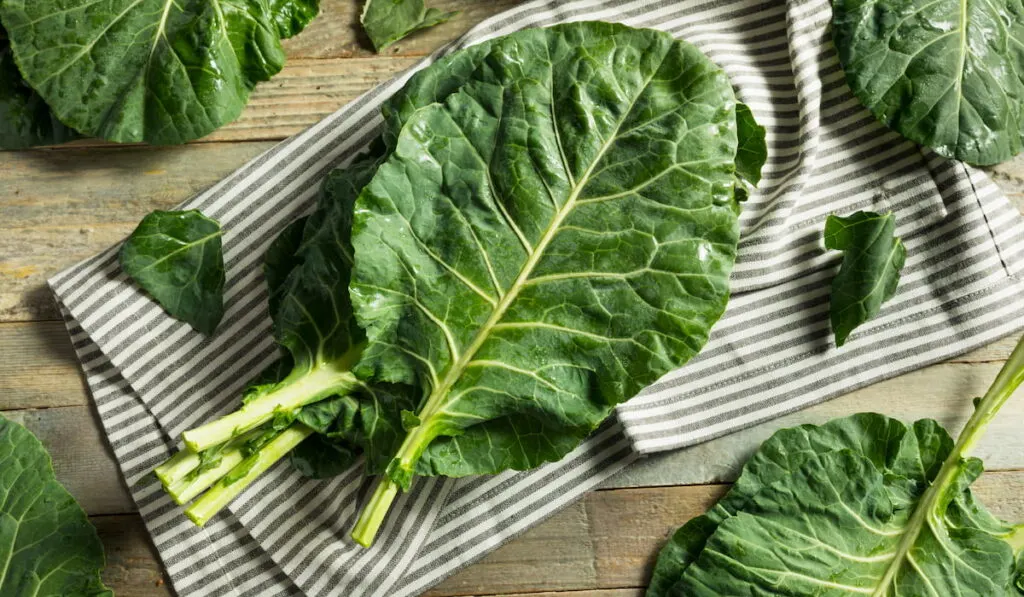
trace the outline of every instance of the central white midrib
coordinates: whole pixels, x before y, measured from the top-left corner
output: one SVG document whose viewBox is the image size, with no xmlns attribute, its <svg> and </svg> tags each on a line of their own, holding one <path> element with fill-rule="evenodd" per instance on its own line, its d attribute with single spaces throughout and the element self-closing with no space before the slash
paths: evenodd
<svg viewBox="0 0 1024 597">
<path fill-rule="evenodd" d="M 667 50 L 661 61 L 646 79 L 620 120 L 586 170 L 572 189 L 564 205 L 557 213 L 528 257 L 516 279 L 502 298 L 467 349 L 454 363 L 438 387 L 434 388 L 420 413 L 421 424 L 409 434 L 396 455 L 401 460 L 408 456 L 412 462 L 416 459 L 416 448 L 418 436 L 431 433 L 429 421 L 446 406 L 446 397 L 467 366 L 514 301 L 544 254 L 547 247 L 559 231 L 562 223 L 574 209 L 579 195 L 586 186 L 595 169 L 607 152 L 618 138 L 621 128 L 631 115 L 636 103 L 647 89 L 659 70 L 670 50 Z M 567 177 L 571 180 L 572 175 L 566 162 L 565 167 Z M 552 126 L 557 132 L 557 122 L 552 118 Z M 500 199 L 495 195 L 495 202 Z"/>
</svg>

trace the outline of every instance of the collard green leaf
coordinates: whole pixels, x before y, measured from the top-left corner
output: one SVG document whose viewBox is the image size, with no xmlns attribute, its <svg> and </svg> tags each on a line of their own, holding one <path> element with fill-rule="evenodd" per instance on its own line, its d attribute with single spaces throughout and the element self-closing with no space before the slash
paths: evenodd
<svg viewBox="0 0 1024 597">
<path fill-rule="evenodd" d="M 283 40 L 294 36 L 301 32 L 319 13 L 319 0 L 269 0 L 269 7 L 272 18 L 277 26 L 278 34 Z"/>
<path fill-rule="evenodd" d="M 932 148 L 939 154 L 982 166 L 1003 162 L 1021 151 L 1021 135 L 1024 128 L 1021 100 L 1024 95 L 1024 59 L 1018 49 L 1024 41 L 1024 10 L 1018 0 L 834 0 L 832 31 L 850 88 L 882 123 L 916 143 Z"/>
<path fill-rule="evenodd" d="M 952 440 L 938 424 L 930 420 L 923 420 L 910 427 L 897 420 L 876 414 L 867 413 L 834 420 L 822 425 L 807 425 L 781 430 L 765 441 L 745 465 L 741 474 L 730 491 L 707 513 L 692 520 L 676 531 L 659 556 L 648 591 L 647 597 L 662 597 L 673 594 L 669 590 L 681 577 L 684 570 L 694 562 L 721 523 L 740 512 L 766 487 L 789 478 L 803 465 L 823 453 L 847 450 L 853 451 L 867 459 L 885 475 L 895 481 L 905 480 L 901 489 L 901 504 L 910 504 L 921 491 L 914 479 L 933 478 L 944 458 L 952 448 Z"/>
<path fill-rule="evenodd" d="M 357 200 L 353 239 L 357 258 L 351 286 L 354 308 L 370 339 L 356 372 L 364 378 L 415 385 L 430 390 L 417 413 L 421 424 L 408 434 L 388 470 L 392 481 L 406 487 L 413 473 L 457 475 L 530 467 L 559 458 L 597 426 L 615 405 L 697 353 L 724 308 L 738 231 L 733 191 L 737 145 L 735 99 L 726 76 L 695 48 L 659 32 L 603 23 L 579 23 L 517 33 L 491 42 L 462 87 L 444 100 L 408 113 L 390 155 Z M 467 445 L 483 451 L 457 459 L 452 456 Z M 514 445 L 520 452 L 503 456 Z"/>
<path fill-rule="evenodd" d="M 58 144 L 78 137 L 77 132 L 63 125 L 53 114 L 40 96 L 25 83 L 15 63 L 5 31 L 0 27 L 0 149 L 20 149 L 42 145 Z"/>
<path fill-rule="evenodd" d="M 100 572 L 104 566 L 103 547 L 86 514 L 69 493 L 55 479 L 50 458 L 42 444 L 24 427 L 0 416 L 0 563 L 0 596 L 57 595 L 72 597 L 114 597 L 101 581 Z"/>
<path fill-rule="evenodd" d="M 429 28 L 447 21 L 456 16 L 458 12 L 445 12 L 425 6 L 424 0 L 366 0 L 360 22 L 378 53 L 396 42 L 417 31 Z"/>
<path fill-rule="evenodd" d="M 762 169 L 767 160 L 766 128 L 757 123 L 751 110 L 747 105 L 740 103 L 736 107 L 736 114 L 738 145 L 735 163 L 738 177 L 755 187 L 760 182 Z"/>
<path fill-rule="evenodd" d="M 306 224 L 309 216 L 298 219 L 288 224 L 279 234 L 269 246 L 264 257 L 264 265 L 263 269 L 268 291 L 268 309 L 272 318 L 276 318 L 282 293 L 289 275 L 301 262 L 297 254 L 301 246 Z"/>
<path fill-rule="evenodd" d="M 895 236 L 895 218 L 891 213 L 883 215 L 870 212 L 858 212 L 848 217 L 828 216 L 824 233 L 824 242 L 827 249 L 844 251 L 842 265 L 832 284 L 830 311 L 832 328 L 837 346 L 842 346 L 855 328 L 877 315 L 883 303 L 889 300 L 895 293 L 906 256 L 906 250 L 901 240 Z"/>
<path fill-rule="evenodd" d="M 951 478 L 937 482 L 944 463 L 953 450 L 953 440 L 935 421 L 923 420 L 910 426 L 877 414 L 860 414 L 818 426 L 810 425 L 779 431 L 761 446 L 745 467 L 734 488 L 710 511 L 677 531 L 659 557 L 647 597 L 753 594 L 820 595 L 1001 595 L 1013 583 L 1014 551 L 1010 540 L 1017 530 L 988 513 L 968 488 L 981 471 L 980 461 L 966 458 Z M 927 489 L 938 482 L 947 489 L 933 493 L 939 498 L 932 502 Z"/>
<path fill-rule="evenodd" d="M 325 435 L 313 434 L 301 443 L 289 453 L 290 464 L 304 476 L 315 479 L 327 479 L 338 475 L 349 469 L 358 460 L 358 452 L 345 442 L 331 439 Z"/>
<path fill-rule="evenodd" d="M 5 0 L 0 5 L 0 16 L 8 31 L 23 77 L 45 100 L 60 120 L 81 132 L 117 142 L 181 143 L 201 137 L 238 117 L 256 83 L 267 80 L 281 69 L 285 58 L 280 38 L 298 32 L 317 12 L 318 0 L 177 0 L 64 0 Z"/>
<path fill-rule="evenodd" d="M 212 334 L 223 316 L 223 291 L 225 279 L 220 224 L 195 210 L 181 212 L 155 211 L 145 217 L 121 248 L 120 261 L 123 270 L 144 289 L 172 316 L 188 323 L 197 330 L 207 335 Z"/>
</svg>

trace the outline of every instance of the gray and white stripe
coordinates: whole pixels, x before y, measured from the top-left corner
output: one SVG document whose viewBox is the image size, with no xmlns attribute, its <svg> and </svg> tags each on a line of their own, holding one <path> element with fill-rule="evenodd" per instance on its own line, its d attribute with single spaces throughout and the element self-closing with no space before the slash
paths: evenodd
<svg viewBox="0 0 1024 597">
<path fill-rule="evenodd" d="M 334 595 L 375 597 L 416 595 L 582 496 L 643 454 L 692 445 L 977 347 L 1021 329 L 1024 228 L 1017 211 L 982 173 L 921 150 L 881 127 L 848 91 L 828 32 L 829 0 L 772 1 L 738 0 L 555 0 L 528 2 L 481 24 L 441 53 L 523 28 L 574 20 L 603 19 L 665 30 L 698 46 L 728 72 L 740 96 L 768 129 L 770 156 L 759 191 L 747 202 L 741 220 L 744 233 L 731 304 L 704 353 L 618 409 L 618 417 L 563 460 L 532 471 L 458 480 L 422 479 L 397 504 L 374 549 L 362 550 L 346 540 L 359 503 L 369 487 L 357 466 L 335 479 L 316 482 L 279 465 L 255 483 L 222 515 L 201 531 L 193 528 L 146 474 L 168 455 L 182 430 L 234 409 L 243 383 L 275 358 L 259 264 L 265 248 L 284 224 L 309 210 L 323 175 L 357 154 L 380 129 L 379 104 L 403 84 L 412 71 L 368 93 L 305 132 L 274 147 L 183 207 L 199 209 L 223 222 L 228 279 L 226 316 L 216 337 L 205 339 L 166 315 L 127 281 L 117 266 L 115 247 L 57 275 L 51 280 L 106 431 L 122 471 L 178 591 L 181 595 Z M 859 210 L 893 211 L 910 254 L 899 293 L 879 318 L 862 327 L 844 350 L 832 349 L 827 318 L 828 286 L 838 261 L 821 246 L 820 231 L 825 214 Z"/>
</svg>

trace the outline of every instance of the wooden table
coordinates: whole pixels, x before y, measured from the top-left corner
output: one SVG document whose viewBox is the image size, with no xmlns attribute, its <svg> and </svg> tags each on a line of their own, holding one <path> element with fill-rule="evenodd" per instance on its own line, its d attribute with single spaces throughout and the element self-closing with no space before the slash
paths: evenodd
<svg viewBox="0 0 1024 597">
<path fill-rule="evenodd" d="M 103 579 L 121 596 L 141 597 L 173 594 L 101 433 L 68 339 L 44 281 L 52 274 L 123 239 L 150 210 L 170 208 L 212 184 L 280 140 L 320 120 L 362 92 L 386 80 L 484 18 L 516 4 L 516 0 L 431 0 L 435 7 L 464 11 L 455 21 L 420 34 L 378 56 L 366 50 L 368 43 L 358 29 L 358 0 L 322 0 L 322 14 L 302 35 L 286 43 L 290 60 L 281 75 L 259 87 L 240 120 L 197 143 L 171 148 L 121 147 L 87 141 L 55 149 L 2 153 L 0 162 L 0 411 L 34 431 L 51 451 L 57 475 L 90 514 L 105 543 L 108 561 Z M 932 416 L 954 432 L 965 422 L 972 408 L 970 398 L 982 394 L 1015 342 L 1008 339 L 959 358 L 885 382 L 791 416 L 696 447 L 647 460 L 429 593 L 433 596 L 476 595 L 530 595 L 534 597 L 639 597 L 643 590 L 655 552 L 675 527 L 703 511 L 723 493 L 749 453 L 776 428 L 864 411 L 878 411 L 907 420 Z M 1006 406 L 1006 413 L 992 426 L 979 451 L 991 469 L 976 486 L 996 512 L 1010 520 L 1024 520 L 1024 435 L 1018 429 L 1024 417 L 1024 397 Z M 1018 205 L 1024 207 L 1024 157 L 992 170 L 992 175 Z"/>
</svg>

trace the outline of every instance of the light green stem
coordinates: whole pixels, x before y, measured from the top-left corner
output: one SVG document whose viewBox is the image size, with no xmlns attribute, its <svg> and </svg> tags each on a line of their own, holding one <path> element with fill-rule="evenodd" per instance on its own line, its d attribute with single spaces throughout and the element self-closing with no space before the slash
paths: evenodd
<svg viewBox="0 0 1024 597">
<path fill-rule="evenodd" d="M 200 456 L 195 452 L 186 448 L 178 452 L 166 461 L 154 469 L 154 473 L 165 487 L 178 482 L 194 470 L 200 466 L 201 462 Z"/>
<path fill-rule="evenodd" d="M 294 423 L 265 445 L 257 452 L 245 458 L 223 477 L 208 491 L 188 508 L 184 513 L 199 527 L 204 525 L 253 481 L 279 460 L 285 456 L 312 433 L 312 429 L 300 423 Z"/>
<path fill-rule="evenodd" d="M 184 505 L 210 487 L 227 474 L 244 459 L 243 451 L 240 445 L 225 450 L 221 455 L 216 465 L 201 472 L 193 478 L 182 478 L 172 483 L 164 485 L 165 490 L 178 505 Z"/>
<path fill-rule="evenodd" d="M 364 507 L 351 535 L 353 540 L 364 547 L 370 547 L 390 509 L 391 504 L 400 492 L 399 486 L 385 475 L 380 480 L 374 492 L 369 501 Z"/>
<path fill-rule="evenodd" d="M 237 411 L 204 425 L 185 432 L 182 436 L 187 447 L 196 453 L 221 444 L 272 419 L 278 411 L 291 411 L 333 395 L 344 395 L 350 393 L 358 384 L 354 375 L 348 370 L 340 370 L 328 365 L 322 365 L 291 381 L 286 380 L 277 388 L 247 403 Z"/>
<path fill-rule="evenodd" d="M 935 515 L 942 499 L 961 471 L 966 459 L 986 428 L 1024 380 L 1024 337 L 1022 337 L 985 395 L 980 401 L 934 480 L 925 492 L 907 524 L 907 528 L 911 530 L 904 535 L 897 546 L 895 557 L 872 595 L 878 597 L 886 596 L 902 565 L 906 555 L 913 548 L 921 531 L 927 523 L 927 518 Z"/>
<path fill-rule="evenodd" d="M 352 539 L 365 547 L 372 545 L 374 539 L 394 500 L 403 487 L 393 479 L 392 475 L 407 479 L 405 486 L 411 481 L 417 462 L 428 445 L 437 437 L 437 424 L 424 423 L 414 428 L 408 433 L 370 499 L 363 507 L 352 533 Z"/>
</svg>

